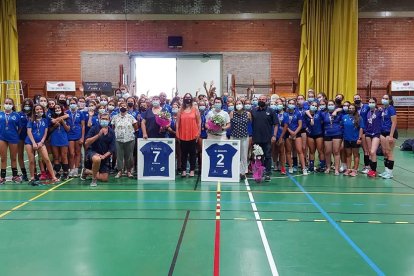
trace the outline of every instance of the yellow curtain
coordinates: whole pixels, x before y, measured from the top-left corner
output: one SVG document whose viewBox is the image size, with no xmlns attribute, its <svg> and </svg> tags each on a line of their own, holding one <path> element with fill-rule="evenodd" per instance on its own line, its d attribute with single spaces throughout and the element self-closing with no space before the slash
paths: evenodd
<svg viewBox="0 0 414 276">
<path fill-rule="evenodd" d="M 299 90 L 301 94 L 305 93 L 308 89 L 312 88 L 317 92 L 325 92 L 329 98 L 333 98 L 336 94 L 340 93 L 344 94 L 345 99 L 351 100 L 357 89 L 357 60 L 358 26 L 358 0 L 304 0 L 301 22 L 301 45 L 298 75 L 299 79 Z"/>
<path fill-rule="evenodd" d="M 0 81 L 2 82 L 12 80 L 19 80 L 19 72 L 18 49 L 17 17 L 16 16 L 16 0 L 0 0 L 0 36 L 1 40 L 0 45 Z M 14 99 L 16 107 L 20 107 L 20 101 L 19 92 L 17 91 L 10 94 L 9 96 Z M 3 103 L 4 99 L 6 96 L 6 85 L 3 84 L 1 88 L 0 102 Z"/>
</svg>

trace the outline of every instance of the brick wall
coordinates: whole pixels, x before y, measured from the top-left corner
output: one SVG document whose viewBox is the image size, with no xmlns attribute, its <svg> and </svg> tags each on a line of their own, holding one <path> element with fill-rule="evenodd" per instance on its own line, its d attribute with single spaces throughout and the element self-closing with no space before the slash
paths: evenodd
<svg viewBox="0 0 414 276">
<path fill-rule="evenodd" d="M 270 61 L 270 78 L 279 81 L 289 81 L 296 77 L 299 57 L 300 37 L 299 20 L 264 20 L 260 21 L 134 21 L 128 22 L 128 51 L 133 52 L 169 52 L 166 41 L 168 35 L 180 35 L 184 37 L 183 52 L 269 52 L 271 56 Z M 81 52 L 125 52 L 125 22 L 117 21 L 18 21 L 20 70 L 21 78 L 33 86 L 42 86 L 46 80 L 74 80 L 79 83 L 81 79 Z M 411 19 L 361 19 L 359 26 L 358 81 L 359 86 L 364 86 L 372 79 L 377 86 L 385 85 L 390 79 L 412 79 L 414 68 L 414 43 L 412 39 L 414 32 L 414 25 Z"/>
</svg>

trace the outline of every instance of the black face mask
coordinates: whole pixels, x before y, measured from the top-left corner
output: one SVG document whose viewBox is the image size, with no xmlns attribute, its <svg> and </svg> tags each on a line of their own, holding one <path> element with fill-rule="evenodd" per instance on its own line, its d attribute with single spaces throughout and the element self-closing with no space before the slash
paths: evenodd
<svg viewBox="0 0 414 276">
<path fill-rule="evenodd" d="M 142 111 L 146 111 L 146 108 L 143 106 L 141 106 L 140 109 Z"/>
<path fill-rule="evenodd" d="M 67 101 L 66 103 L 66 100 L 59 100 L 59 103 L 62 105 L 66 105 Z"/>
<path fill-rule="evenodd" d="M 338 98 L 337 99 L 336 97 L 335 102 L 337 105 L 341 105 L 342 100 Z"/>
<path fill-rule="evenodd" d="M 262 101 L 259 101 L 258 104 L 259 107 L 264 108 L 266 105 L 266 103 Z"/>
<path fill-rule="evenodd" d="M 356 100 L 353 102 L 357 105 L 361 104 L 362 101 L 360 100 Z"/>
<path fill-rule="evenodd" d="M 130 102 L 131 103 L 127 103 L 128 107 L 130 107 L 130 108 L 134 106 L 134 104 Z"/>
<path fill-rule="evenodd" d="M 120 109 L 121 113 L 124 113 L 128 110 L 124 107 L 121 107 Z"/>
<path fill-rule="evenodd" d="M 187 104 L 189 104 L 193 101 L 190 99 L 184 99 L 184 103 Z"/>
</svg>

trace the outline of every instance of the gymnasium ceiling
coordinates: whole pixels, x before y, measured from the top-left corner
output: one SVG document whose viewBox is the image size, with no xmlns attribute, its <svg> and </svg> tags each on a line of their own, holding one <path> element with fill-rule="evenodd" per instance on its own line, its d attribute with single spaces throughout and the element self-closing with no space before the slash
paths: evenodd
<svg viewBox="0 0 414 276">
<path fill-rule="evenodd" d="M 46 14 L 141 14 L 189 15 L 228 14 L 241 14 L 245 13 L 260 14 L 275 14 L 280 13 L 301 14 L 303 0 L 240 0 L 236 1 L 222 0 L 119 0 L 44 0 L 40 1 L 36 0 L 17 0 L 17 15 Z M 359 11 L 368 13 L 389 11 L 390 12 L 401 12 L 414 11 L 414 0 L 359 0 Z"/>
</svg>

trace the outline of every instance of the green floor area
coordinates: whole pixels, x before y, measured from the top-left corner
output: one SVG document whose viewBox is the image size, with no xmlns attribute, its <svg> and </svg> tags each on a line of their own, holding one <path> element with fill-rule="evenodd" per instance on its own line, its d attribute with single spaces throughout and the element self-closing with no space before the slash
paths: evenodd
<svg viewBox="0 0 414 276">
<path fill-rule="evenodd" d="M 216 264 L 221 275 L 272 275 L 272 260 L 279 275 L 414 275 L 414 153 L 396 150 L 396 164 L 393 180 L 369 179 L 363 174 L 355 178 L 321 174 L 282 176 L 274 172 L 271 183 L 256 183 L 251 180 L 246 183 L 202 183 L 195 177 L 161 182 L 139 181 L 125 178 L 113 179 L 94 188 L 89 187 L 89 182 L 75 179 L 56 185 L 47 185 L 36 187 L 8 182 L 0 188 L 0 275 L 212 275 Z M 216 218 L 218 202 L 220 206 L 220 217 Z M 400 132 L 400 136 L 409 137 L 409 133 Z M 379 161 L 379 172 L 384 166 Z M 214 258 L 219 253 L 219 264 Z"/>
</svg>

